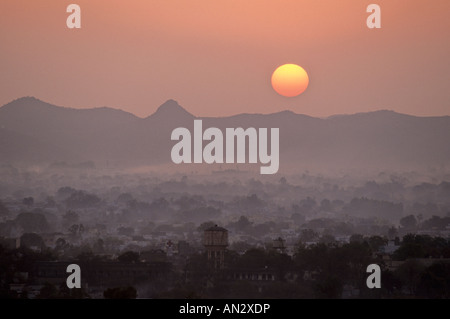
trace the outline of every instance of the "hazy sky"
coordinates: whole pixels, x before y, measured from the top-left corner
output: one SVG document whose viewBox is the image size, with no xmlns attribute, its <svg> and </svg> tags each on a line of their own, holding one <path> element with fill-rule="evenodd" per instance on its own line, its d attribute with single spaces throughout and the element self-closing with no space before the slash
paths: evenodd
<svg viewBox="0 0 450 319">
<path fill-rule="evenodd" d="M 190 112 L 198 116 L 222 116 L 240 113 L 271 113 L 287 109 L 298 113 L 319 116 L 387 109 L 414 115 L 450 115 L 450 0 L 213 0 L 0 0 L 0 106 L 22 96 L 33 96 L 53 104 L 80 108 L 104 106 L 120 108 L 140 116 L 147 116 L 168 99 L 175 99 Z M 288 98 L 278 95 L 271 87 L 270 78 L 274 68 L 285 63 L 295 63 L 305 68 L 310 78 L 309 88 L 298 97 Z M 66 7 L 72 3 L 80 4 L 82 12 L 82 29 L 72 31 L 66 27 Z M 372 3 L 380 4 L 382 12 L 382 29 L 373 30 L 366 27 L 366 6 Z"/>
</svg>

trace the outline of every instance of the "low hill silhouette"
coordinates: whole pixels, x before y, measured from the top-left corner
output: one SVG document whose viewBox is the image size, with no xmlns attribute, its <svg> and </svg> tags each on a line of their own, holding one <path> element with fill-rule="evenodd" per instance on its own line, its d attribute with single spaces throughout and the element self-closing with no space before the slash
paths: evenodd
<svg viewBox="0 0 450 319">
<path fill-rule="evenodd" d="M 373 112 L 334 116 L 324 119 L 312 117 L 287 111 L 271 114 L 243 114 L 220 118 L 203 118 L 203 129 L 212 126 L 224 129 L 228 127 L 280 127 L 280 168 L 313 167 L 328 169 L 352 168 L 365 169 L 426 169 L 432 167 L 442 167 L 450 163 L 450 117 L 417 117 L 385 110 Z M 192 130 L 195 117 L 173 100 L 169 100 L 160 106 L 155 113 L 143 119 L 123 111 L 106 107 L 87 109 L 77 109 L 55 106 L 31 97 L 25 97 L 13 101 L 0 108 L 0 162 L 39 163 L 64 160 L 81 161 L 107 161 L 125 163 L 129 165 L 149 165 L 171 163 L 170 151 L 175 142 L 169 140 L 173 128 L 184 126 Z"/>
</svg>

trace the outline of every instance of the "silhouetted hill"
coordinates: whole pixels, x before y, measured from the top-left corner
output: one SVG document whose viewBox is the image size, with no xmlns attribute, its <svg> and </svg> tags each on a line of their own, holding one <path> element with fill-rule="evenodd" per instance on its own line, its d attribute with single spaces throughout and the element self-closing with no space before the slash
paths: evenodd
<svg viewBox="0 0 450 319">
<path fill-rule="evenodd" d="M 450 144 L 448 140 L 450 133 L 450 117 L 416 117 L 384 110 L 374 112 L 335 116 L 324 119 L 316 118 L 287 111 L 267 115 L 255 114 L 243 114 L 222 118 L 203 118 L 203 129 L 212 126 L 224 129 L 228 127 L 280 127 L 280 168 L 301 168 L 344 169 L 348 168 L 403 169 L 438 167 L 450 164 Z M 0 161 L 35 162 L 66 160 L 68 159 L 118 162 L 134 165 L 170 163 L 170 150 L 175 143 L 170 140 L 172 129 L 182 126 L 193 130 L 193 121 L 196 117 L 185 110 L 175 100 L 170 100 L 161 105 L 153 115 L 143 119 L 126 112 L 105 107 L 90 109 L 74 109 L 55 106 L 33 98 L 22 98 L 0 107 Z"/>
<path fill-rule="evenodd" d="M 160 106 L 155 113 L 146 118 L 149 120 L 163 120 L 167 119 L 180 120 L 186 120 L 186 119 L 190 120 L 194 118 L 194 116 L 188 112 L 183 108 L 179 105 L 177 101 L 170 99 Z"/>
<path fill-rule="evenodd" d="M 89 109 L 75 109 L 55 106 L 31 97 L 27 97 L 13 101 L 0 108 L 0 127 L 35 139 L 47 145 L 52 145 L 75 155 L 75 159 L 87 159 L 91 158 L 104 159 L 117 156 L 122 159 L 121 153 L 128 148 L 128 133 L 141 119 L 129 113 L 123 111 L 105 107 Z M 61 160 L 61 154 L 57 152 L 46 154 L 45 158 L 52 157 L 56 160 Z M 37 152 L 33 152 L 33 156 L 29 157 L 30 162 L 43 156 Z M 22 147 L 21 143 L 14 143 L 18 148 L 17 155 Z M 14 153 L 9 155 L 13 158 L 23 159 L 20 155 L 14 157 Z"/>
</svg>

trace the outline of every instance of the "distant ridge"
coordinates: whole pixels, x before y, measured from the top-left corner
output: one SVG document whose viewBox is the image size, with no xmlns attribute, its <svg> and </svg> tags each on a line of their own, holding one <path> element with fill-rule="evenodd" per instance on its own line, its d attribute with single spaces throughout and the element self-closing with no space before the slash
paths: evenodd
<svg viewBox="0 0 450 319">
<path fill-rule="evenodd" d="M 227 127 L 280 127 L 280 169 L 313 166 L 325 169 L 336 169 L 352 167 L 363 169 L 372 168 L 383 169 L 445 167 L 450 166 L 450 117 L 417 117 L 386 110 L 337 116 L 322 119 L 287 111 L 270 114 L 242 114 L 226 117 L 202 117 L 204 128 L 211 126 L 223 129 Z M 37 163 L 65 160 L 117 161 L 131 165 L 146 165 L 170 163 L 170 151 L 174 143 L 170 138 L 173 129 L 182 126 L 192 130 L 194 116 L 173 100 L 166 101 L 150 116 L 142 118 L 121 110 L 104 107 L 88 109 L 78 109 L 56 106 L 31 97 L 23 97 L 0 107 L 0 162 Z"/>
<path fill-rule="evenodd" d="M 27 96 L 16 99 L 4 105 L 0 108 L 2 112 L 13 111 L 18 109 L 25 109 L 29 111 L 35 109 L 33 110 L 38 110 L 41 112 L 45 110 L 53 110 L 73 112 L 73 111 L 90 112 L 94 112 L 104 110 L 111 112 L 115 112 L 119 113 L 126 114 L 137 117 L 131 113 L 124 111 L 120 109 L 103 106 L 99 107 L 81 109 L 62 106 L 57 106 L 41 100 L 31 96 Z"/>
</svg>

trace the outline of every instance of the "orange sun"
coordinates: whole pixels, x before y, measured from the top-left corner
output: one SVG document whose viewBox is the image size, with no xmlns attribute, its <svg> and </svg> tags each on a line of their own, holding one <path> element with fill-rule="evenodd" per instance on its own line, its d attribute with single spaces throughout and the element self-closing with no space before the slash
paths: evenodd
<svg viewBox="0 0 450 319">
<path fill-rule="evenodd" d="M 280 66 L 273 72 L 271 80 L 272 86 L 275 91 L 279 94 L 288 97 L 293 97 L 303 93 L 306 89 L 309 83 L 309 78 L 307 72 L 301 67 L 295 64 L 285 64 Z"/>
</svg>

